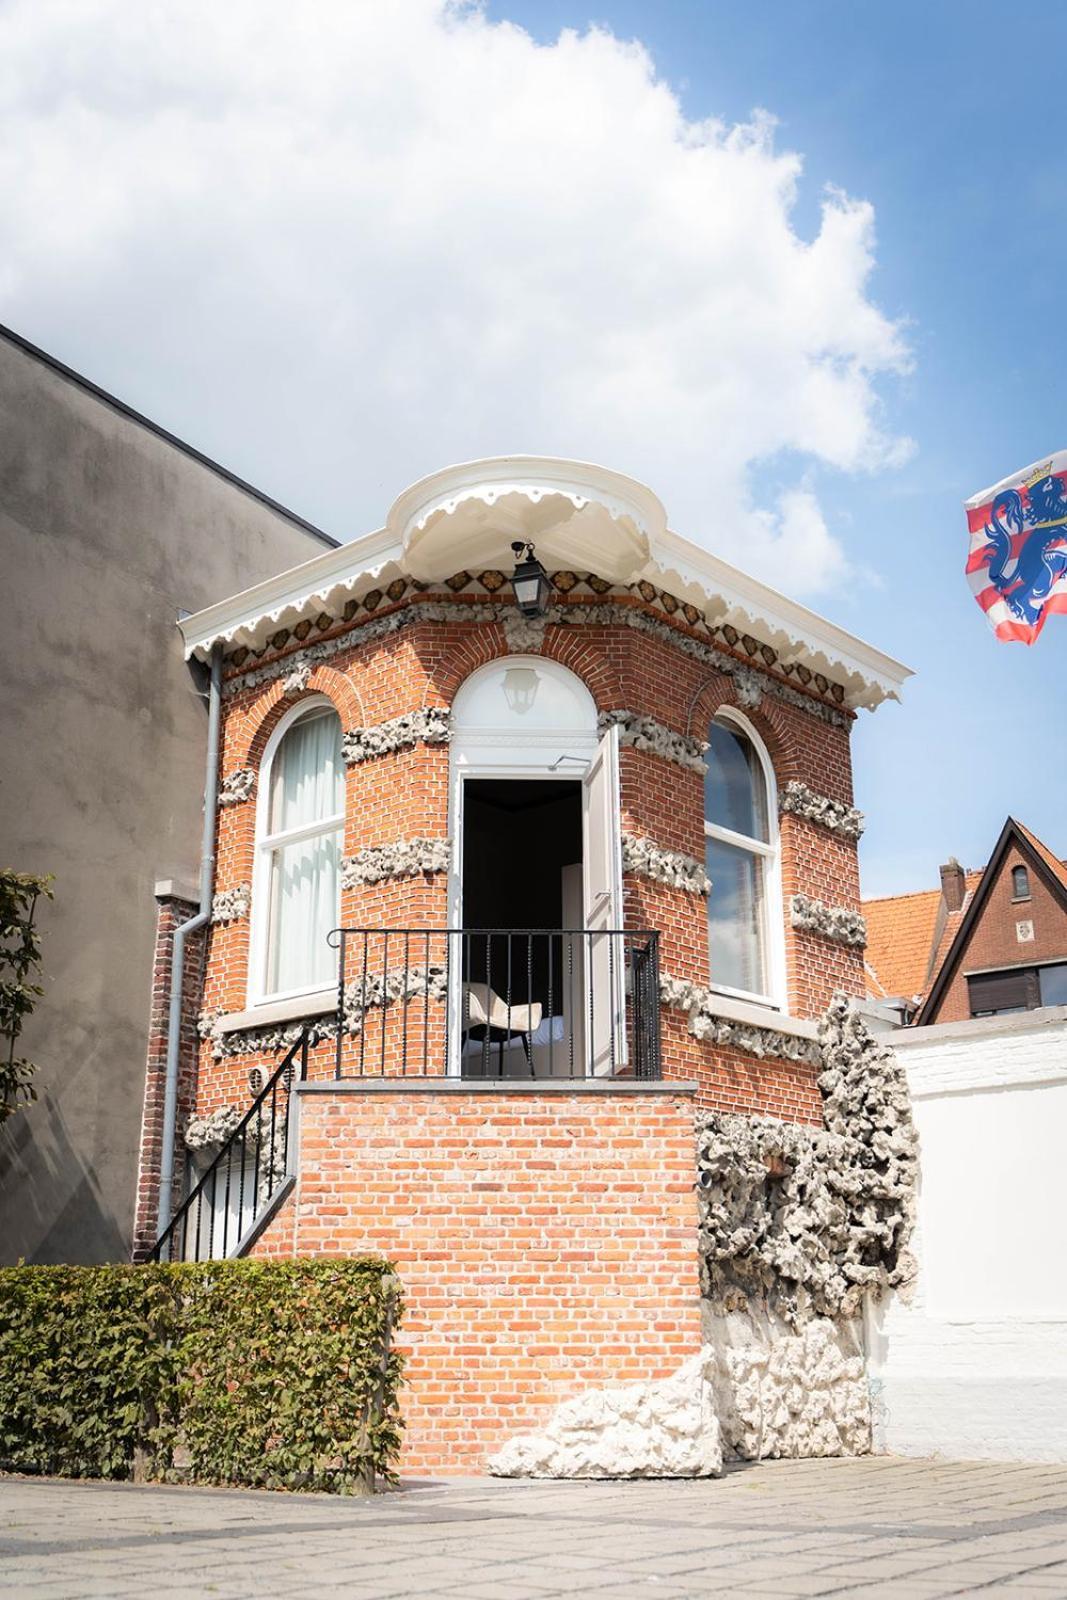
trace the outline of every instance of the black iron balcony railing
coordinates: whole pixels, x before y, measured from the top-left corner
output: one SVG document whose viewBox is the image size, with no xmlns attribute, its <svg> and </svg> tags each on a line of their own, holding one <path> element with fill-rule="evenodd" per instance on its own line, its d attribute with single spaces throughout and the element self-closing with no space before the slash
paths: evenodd
<svg viewBox="0 0 1067 1600">
<path fill-rule="evenodd" d="M 339 953 L 335 1076 L 442 1076 L 514 1078 L 660 1077 L 658 935 L 655 931 L 519 929 L 389 929 L 341 928 L 329 936 Z"/>
</svg>

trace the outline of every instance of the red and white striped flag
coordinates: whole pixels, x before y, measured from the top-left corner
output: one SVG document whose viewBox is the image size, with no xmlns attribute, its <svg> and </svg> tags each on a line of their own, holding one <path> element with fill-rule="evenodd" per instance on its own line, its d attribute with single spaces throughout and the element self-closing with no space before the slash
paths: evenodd
<svg viewBox="0 0 1067 1600">
<path fill-rule="evenodd" d="M 1030 466 L 965 501 L 970 533 L 970 545 L 966 571 L 972 591 L 999 639 L 1034 644 L 1049 614 L 1067 611 L 1067 451 L 1063 451 Z"/>
</svg>

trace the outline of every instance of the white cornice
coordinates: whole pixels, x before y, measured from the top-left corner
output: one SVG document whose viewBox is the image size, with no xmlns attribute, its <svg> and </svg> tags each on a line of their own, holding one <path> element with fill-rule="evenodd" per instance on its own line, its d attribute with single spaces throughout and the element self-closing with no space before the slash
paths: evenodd
<svg viewBox="0 0 1067 1600">
<path fill-rule="evenodd" d="M 187 655 L 205 659 L 216 642 L 260 648 L 274 632 L 321 613 L 338 614 L 345 603 L 402 576 L 437 582 L 457 571 L 509 566 L 512 538 L 531 538 L 549 570 L 593 571 L 618 585 L 646 581 L 695 606 L 712 625 L 730 625 L 775 649 L 783 666 L 797 661 L 845 687 L 847 705 L 872 709 L 886 698 L 898 699 L 910 668 L 669 529 L 661 503 L 646 486 L 604 467 L 553 458 L 508 456 L 454 466 L 420 480 L 395 500 L 384 528 L 324 554 L 185 619 L 181 624 Z"/>
<path fill-rule="evenodd" d="M 180 623 L 187 658 L 195 656 L 205 660 L 216 641 L 228 646 L 259 643 L 260 637 L 297 621 L 316 606 L 324 610 L 341 595 L 358 596 L 377 584 L 401 575 L 402 550 L 388 530 L 382 529 L 325 553 L 184 618 Z"/>
</svg>

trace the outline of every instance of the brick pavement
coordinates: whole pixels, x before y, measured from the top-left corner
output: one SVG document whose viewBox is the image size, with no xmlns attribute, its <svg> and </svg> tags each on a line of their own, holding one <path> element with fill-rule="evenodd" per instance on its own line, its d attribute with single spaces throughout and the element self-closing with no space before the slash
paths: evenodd
<svg viewBox="0 0 1067 1600">
<path fill-rule="evenodd" d="M 874 1459 L 771 1463 L 733 1469 L 720 1481 L 629 1483 L 513 1483 L 473 1480 L 423 1483 L 367 1500 L 0 1478 L 0 1594 L 55 1600 L 151 1595 L 156 1599 L 345 1595 L 357 1600 L 444 1595 L 460 1600 L 523 1600 L 559 1596 L 621 1600 L 701 1600 L 727 1590 L 739 1596 L 795 1597 L 864 1595 L 915 1600 L 954 1595 L 1024 1595 L 1046 1600 L 1067 1596 L 1067 1467 Z"/>
</svg>

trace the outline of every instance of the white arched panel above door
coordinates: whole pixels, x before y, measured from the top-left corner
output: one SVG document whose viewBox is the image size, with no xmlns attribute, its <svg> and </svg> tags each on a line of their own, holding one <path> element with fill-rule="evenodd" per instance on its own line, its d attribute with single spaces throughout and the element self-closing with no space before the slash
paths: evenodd
<svg viewBox="0 0 1067 1600">
<path fill-rule="evenodd" d="M 561 758 L 567 756 L 588 762 L 597 745 L 597 711 L 587 686 L 567 668 L 540 656 L 515 656 L 498 659 L 475 671 L 459 688 L 452 706 L 453 758 L 457 767 L 537 768 L 545 773 Z"/>
</svg>

